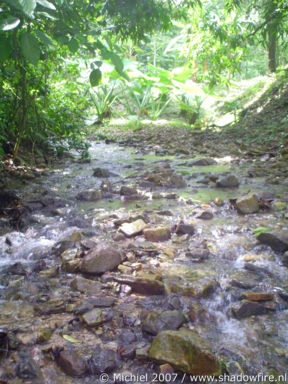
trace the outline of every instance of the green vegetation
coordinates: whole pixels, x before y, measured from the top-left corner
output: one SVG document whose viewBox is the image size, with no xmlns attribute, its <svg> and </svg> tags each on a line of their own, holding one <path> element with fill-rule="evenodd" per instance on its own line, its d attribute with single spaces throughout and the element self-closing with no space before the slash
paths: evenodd
<svg viewBox="0 0 288 384">
<path fill-rule="evenodd" d="M 37 162 L 37 156 L 45 159 L 51 154 L 60 154 L 71 147 L 83 151 L 84 159 L 87 154 L 86 134 L 101 124 L 114 125 L 115 118 L 122 119 L 122 126 L 136 130 L 163 119 L 168 121 L 169 126 L 201 128 L 231 124 L 241 121 L 250 107 L 262 93 L 269 99 L 269 87 L 275 77 L 266 77 L 270 73 L 281 73 L 281 86 L 286 84 L 287 44 L 287 2 L 283 0 L 239 1 L 206 0 L 198 1 L 149 0 L 145 1 L 125 0 L 106 0 L 69 2 L 65 0 L 7 0 L 0 10 L 0 156 L 11 156 L 15 159 L 22 157 L 18 154 L 24 149 L 30 153 L 32 161 Z M 285 145 L 287 117 L 281 115 L 280 123 L 275 117 L 263 132 L 271 141 L 281 136 L 281 145 Z M 256 126 L 249 134 L 253 142 L 253 136 L 260 137 Z M 88 120 L 93 123 L 89 129 L 84 122 Z"/>
</svg>

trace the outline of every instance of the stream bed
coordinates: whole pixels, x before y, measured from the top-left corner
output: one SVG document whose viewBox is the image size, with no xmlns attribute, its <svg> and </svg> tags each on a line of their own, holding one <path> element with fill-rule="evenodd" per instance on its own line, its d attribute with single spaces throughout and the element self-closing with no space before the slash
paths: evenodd
<svg viewBox="0 0 288 384">
<path fill-rule="evenodd" d="M 92 142 L 90 150 L 91 162 L 83 163 L 75 155 L 44 175 L 25 182 L 18 180 L 11 182 L 27 211 L 21 230 L 9 229 L 2 219 L 0 244 L 0 381 L 10 383 L 100 383 L 99 373 L 108 372 L 112 383 L 112 373 L 151 374 L 167 369 L 157 359 L 149 357 L 149 348 L 155 336 L 163 330 L 184 328 L 197 333 L 221 363 L 222 370 L 231 375 L 241 374 L 256 375 L 260 373 L 276 376 L 287 373 L 288 355 L 288 291 L 287 268 L 283 263 L 283 253 L 259 242 L 255 234 L 259 228 L 287 233 L 287 186 L 267 183 L 264 177 L 251 176 L 247 161 L 226 157 L 213 159 L 191 158 L 185 155 L 173 156 L 160 155 L 114 144 Z M 261 204 L 256 213 L 242 214 L 236 209 L 235 200 L 248 193 L 256 194 Z M 103 270 L 98 270 L 93 258 L 85 263 L 85 259 L 96 247 L 101 248 Z M 239 185 L 221 187 L 221 181 L 231 174 L 239 181 Z M 115 264 L 118 255 L 122 259 Z"/>
</svg>

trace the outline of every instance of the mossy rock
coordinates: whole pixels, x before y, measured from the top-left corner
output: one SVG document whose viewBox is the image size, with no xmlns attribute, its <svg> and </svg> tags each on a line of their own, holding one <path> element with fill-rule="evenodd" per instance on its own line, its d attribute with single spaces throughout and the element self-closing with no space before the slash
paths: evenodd
<svg viewBox="0 0 288 384">
<path fill-rule="evenodd" d="M 168 363 L 176 369 L 190 374 L 203 375 L 221 375 L 221 364 L 211 351 L 209 347 L 196 332 L 183 328 L 178 331 L 173 331 L 169 330 L 160 332 L 154 339 L 149 352 L 149 358 L 150 358 L 160 364 Z"/>
</svg>

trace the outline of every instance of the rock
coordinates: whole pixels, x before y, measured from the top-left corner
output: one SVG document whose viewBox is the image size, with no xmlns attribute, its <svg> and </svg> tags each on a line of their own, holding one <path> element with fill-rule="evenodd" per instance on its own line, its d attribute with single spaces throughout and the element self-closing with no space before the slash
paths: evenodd
<svg viewBox="0 0 288 384">
<path fill-rule="evenodd" d="M 221 365 L 211 351 L 209 347 L 195 331 L 182 329 L 178 331 L 172 331 L 170 330 L 159 333 L 154 339 L 149 352 L 149 358 L 150 358 L 161 364 L 167 363 L 176 369 L 190 374 L 201 375 L 220 375 L 221 371 Z"/>
<path fill-rule="evenodd" d="M 81 377 L 86 373 L 87 369 L 87 368 L 86 364 L 84 360 L 77 351 L 73 349 L 68 349 L 70 350 L 64 350 L 60 352 L 58 357 L 56 359 L 57 364 L 58 364 L 63 371 L 68 375 L 74 377 Z"/>
<path fill-rule="evenodd" d="M 229 175 L 223 176 L 221 179 L 216 182 L 217 187 L 224 188 L 234 188 L 239 186 L 239 181 L 237 177 L 235 175 L 231 174 Z"/>
<path fill-rule="evenodd" d="M 89 369 L 91 373 L 92 374 L 101 373 L 105 372 L 105 373 L 114 371 L 119 365 L 119 360 L 118 356 L 116 352 L 110 349 L 104 348 L 106 349 L 101 349 L 98 345 L 93 352 L 93 353 L 89 361 Z"/>
<path fill-rule="evenodd" d="M 120 195 L 123 196 L 133 196 L 138 195 L 138 192 L 136 188 L 128 186 L 121 186 L 120 191 Z"/>
<path fill-rule="evenodd" d="M 203 166 L 216 165 L 217 163 L 213 158 L 209 157 L 205 158 L 200 158 L 195 160 L 190 163 L 189 162 L 189 166 Z"/>
<path fill-rule="evenodd" d="M 259 203 L 258 197 L 254 194 L 248 194 L 237 199 L 236 202 L 236 206 L 238 211 L 243 214 L 250 214 L 258 212 L 260 208 Z"/>
<path fill-rule="evenodd" d="M 208 249 L 202 248 L 198 248 L 194 247 L 196 248 L 189 248 L 189 250 L 185 253 L 186 257 L 188 257 L 192 259 L 192 261 L 196 262 L 200 262 L 208 259 L 210 254 L 210 252 Z"/>
<path fill-rule="evenodd" d="M 213 213 L 209 211 L 205 210 L 201 210 L 203 211 L 196 212 L 198 213 L 194 216 L 198 219 L 207 220 L 211 220 L 213 217 Z"/>
<path fill-rule="evenodd" d="M 147 241 L 156 242 L 160 242 L 169 240 L 171 237 L 171 232 L 170 228 L 166 227 L 157 227 L 155 228 L 150 228 L 144 229 L 143 233 L 145 238 Z"/>
<path fill-rule="evenodd" d="M 101 200 L 103 196 L 102 195 L 102 191 L 100 190 L 95 190 L 91 189 L 89 190 L 83 191 L 81 192 L 76 196 L 77 200 L 84 201 L 92 202 Z"/>
<path fill-rule="evenodd" d="M 76 276 L 72 281 L 70 285 L 72 289 L 83 293 L 87 292 L 91 294 L 99 293 L 100 292 L 102 288 L 102 284 L 100 282 L 84 278 L 81 276 Z"/>
<path fill-rule="evenodd" d="M 41 374 L 40 370 L 33 358 L 31 352 L 28 350 L 24 350 L 19 353 L 19 361 L 17 362 L 16 369 L 16 373 L 18 377 L 26 381 L 27 380 L 34 383 L 38 382 L 43 383 L 43 378 L 39 377 Z M 1 383 L 1 378 L 0 381 Z"/>
<path fill-rule="evenodd" d="M 119 277 L 115 276 L 113 280 L 121 284 L 125 284 L 131 287 L 133 292 L 146 295 L 165 295 L 165 288 L 163 283 L 158 275 L 154 274 L 145 273 L 141 273 L 140 275 L 135 277 L 128 275 L 130 276 L 123 275 Z"/>
<path fill-rule="evenodd" d="M 183 222 L 180 222 L 176 227 L 175 233 L 179 236 L 181 236 L 186 234 L 190 235 L 193 235 L 195 231 L 194 225 L 192 224 L 187 224 Z"/>
<path fill-rule="evenodd" d="M 95 327 L 100 325 L 106 322 L 111 320 L 113 316 L 113 314 L 111 310 L 104 310 L 97 308 L 95 308 L 83 314 L 82 317 L 83 321 L 85 322 L 87 326 L 91 327 Z"/>
<path fill-rule="evenodd" d="M 257 238 L 260 243 L 265 244 L 271 247 L 274 251 L 282 253 L 285 253 L 288 249 L 288 231 L 277 231 L 273 232 L 267 232 L 265 233 L 263 232 L 258 235 Z"/>
<path fill-rule="evenodd" d="M 157 335 L 160 332 L 166 330 L 175 330 L 179 328 L 185 322 L 185 318 L 182 311 L 176 310 L 170 310 L 159 313 L 160 312 L 151 312 L 145 313 L 143 322 L 142 323 L 142 329 L 147 332 L 153 335 Z"/>
<path fill-rule="evenodd" d="M 84 257 L 80 267 L 81 272 L 92 274 L 100 274 L 115 269 L 122 261 L 121 255 L 120 251 L 110 246 L 99 246 L 94 249 L 88 252 L 88 254 Z"/>
<path fill-rule="evenodd" d="M 243 301 L 238 305 L 233 305 L 232 308 L 232 313 L 238 320 L 253 316 L 257 316 L 267 314 L 269 311 L 265 306 L 257 302 L 247 301 Z"/>
<path fill-rule="evenodd" d="M 0 193 L 0 208 L 5 208 L 10 207 L 15 205 L 15 206 L 19 203 L 20 199 L 17 195 L 15 191 L 11 190 L 1 190 Z"/>
<path fill-rule="evenodd" d="M 22 263 L 18 262 L 17 262 L 8 267 L 8 268 L 6 272 L 10 274 L 16 275 L 20 275 L 24 276 L 28 273 L 27 272 L 24 267 Z"/>
<path fill-rule="evenodd" d="M 103 178 L 107 178 L 111 176 L 118 176 L 112 172 L 109 171 L 109 170 L 102 168 L 95 168 L 93 171 L 93 175 L 94 177 Z"/>
<path fill-rule="evenodd" d="M 140 219 L 130 223 L 124 223 L 120 226 L 119 230 L 128 238 L 133 237 L 142 233 L 143 231 L 147 226 L 145 222 L 141 219 Z"/>
<path fill-rule="evenodd" d="M 241 299 L 245 299 L 251 301 L 258 302 L 267 301 L 271 301 L 275 298 L 274 297 L 273 293 L 251 292 L 253 291 L 249 292 L 245 292 L 241 294 Z"/>
</svg>

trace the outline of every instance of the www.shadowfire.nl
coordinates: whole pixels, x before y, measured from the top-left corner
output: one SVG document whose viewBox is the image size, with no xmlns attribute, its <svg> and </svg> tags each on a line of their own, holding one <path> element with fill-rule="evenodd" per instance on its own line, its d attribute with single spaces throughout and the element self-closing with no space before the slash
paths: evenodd
<svg viewBox="0 0 288 384">
<path fill-rule="evenodd" d="M 272 375 L 268 375 L 260 373 L 256 375 L 247 375 L 243 374 L 235 375 L 230 375 L 224 374 L 219 376 L 195 375 L 190 375 L 184 374 L 181 382 L 184 383 L 188 379 L 190 382 L 195 383 L 241 383 L 287 383 L 288 375 L 287 373 L 280 375 L 276 377 Z"/>
</svg>

